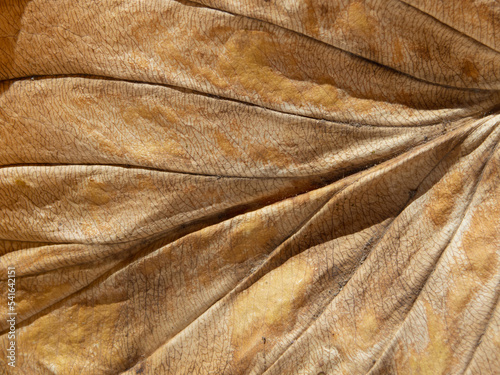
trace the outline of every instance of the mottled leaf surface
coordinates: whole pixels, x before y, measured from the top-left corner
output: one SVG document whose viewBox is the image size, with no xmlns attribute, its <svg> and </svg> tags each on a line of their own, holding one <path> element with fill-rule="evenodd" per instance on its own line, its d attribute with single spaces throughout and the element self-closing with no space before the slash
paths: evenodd
<svg viewBox="0 0 500 375">
<path fill-rule="evenodd" d="M 0 0 L 0 317 L 0 374 L 263 374 L 267 375 L 386 374 L 500 374 L 500 7 L 497 1 L 259 0 L 139 0 Z M 8 367 L 7 267 L 16 267 L 17 367 Z"/>
</svg>

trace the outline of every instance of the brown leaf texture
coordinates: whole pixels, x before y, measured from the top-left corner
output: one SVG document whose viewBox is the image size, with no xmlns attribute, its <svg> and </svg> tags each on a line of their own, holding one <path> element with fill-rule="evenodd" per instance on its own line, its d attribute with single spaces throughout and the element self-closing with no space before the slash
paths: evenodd
<svg viewBox="0 0 500 375">
<path fill-rule="evenodd" d="M 500 374 L 500 5 L 495 1 L 261 0 L 149 0 L 0 0 L 0 374 L 224 374 L 228 375 L 425 374 Z M 16 362 L 9 366 L 8 267 L 16 267 Z"/>
</svg>

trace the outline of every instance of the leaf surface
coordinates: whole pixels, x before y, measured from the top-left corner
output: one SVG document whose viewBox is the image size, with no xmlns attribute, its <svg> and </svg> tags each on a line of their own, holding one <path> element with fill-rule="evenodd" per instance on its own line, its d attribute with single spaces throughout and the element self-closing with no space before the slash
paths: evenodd
<svg viewBox="0 0 500 375">
<path fill-rule="evenodd" d="M 495 2 L 377 1 L 240 0 L 158 1 L 107 0 L 103 1 L 0 0 L 0 295 L 7 302 L 8 266 L 16 269 L 16 368 L 8 366 L 8 321 L 0 320 L 0 373 L 23 374 L 498 374 L 500 346 L 500 180 L 500 59 L 499 50 L 500 10 Z M 7 316 L 8 304 L 1 303 L 0 316 Z"/>
</svg>

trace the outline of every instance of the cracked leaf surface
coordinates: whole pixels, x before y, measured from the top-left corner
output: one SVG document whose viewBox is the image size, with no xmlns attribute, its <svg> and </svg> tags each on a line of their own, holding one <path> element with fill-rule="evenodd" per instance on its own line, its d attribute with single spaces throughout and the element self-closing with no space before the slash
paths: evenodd
<svg viewBox="0 0 500 375">
<path fill-rule="evenodd" d="M 0 374 L 314 374 L 500 374 L 500 148 L 500 9 L 496 1 L 435 1 L 201 0 L 102 1 L 0 0 L 0 300 L 7 301 L 7 268 L 16 267 L 17 367 L 8 366 L 8 322 L 0 319 Z M 7 316 L 7 302 L 0 303 L 0 316 Z"/>
</svg>

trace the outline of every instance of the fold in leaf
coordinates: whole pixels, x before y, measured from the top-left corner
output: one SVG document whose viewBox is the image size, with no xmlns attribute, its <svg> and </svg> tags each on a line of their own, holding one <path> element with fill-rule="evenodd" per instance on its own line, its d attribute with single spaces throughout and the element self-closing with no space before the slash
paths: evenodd
<svg viewBox="0 0 500 375">
<path fill-rule="evenodd" d="M 352 1 L 322 2 L 315 0 L 279 1 L 95 1 L 0 0 L 0 297 L 7 302 L 8 266 L 16 269 L 16 367 L 8 366 L 8 321 L 0 320 L 0 372 L 11 374 L 463 374 L 497 373 L 499 366 L 500 225 L 499 186 L 500 150 L 498 8 L 493 2 Z M 0 316 L 7 316 L 8 304 L 2 303 Z"/>
<path fill-rule="evenodd" d="M 484 52 L 481 45 L 473 44 L 467 57 L 478 56 L 478 66 L 488 68 L 476 74 L 494 85 L 456 88 L 440 85 L 439 81 L 426 82 L 388 68 L 324 43 L 266 22 L 244 17 L 182 1 L 167 0 L 142 3 L 130 0 L 121 2 L 65 1 L 34 0 L 23 4 L 3 4 L 7 18 L 0 33 L 6 45 L 1 56 L 0 78 L 6 79 L 45 75 L 97 75 L 133 81 L 166 84 L 251 103 L 280 111 L 329 120 L 391 126 L 422 125 L 459 117 L 465 113 L 480 112 L 498 103 L 498 93 L 473 89 L 499 89 L 495 76 L 500 69 L 496 52 L 488 50 Z M 415 33 L 411 27 L 405 26 L 413 38 L 417 35 L 434 38 L 442 32 L 442 25 L 431 19 L 425 21 L 436 28 Z M 455 63 L 465 58 L 453 51 L 447 51 Z M 455 40 L 444 40 L 445 47 L 456 44 Z M 37 53 L 29 46 L 35 46 L 44 53 Z M 444 56 L 438 55 L 432 61 L 440 61 Z M 407 23 L 407 18 L 400 18 L 399 22 Z M 419 66 L 424 62 L 418 57 Z"/>
</svg>

